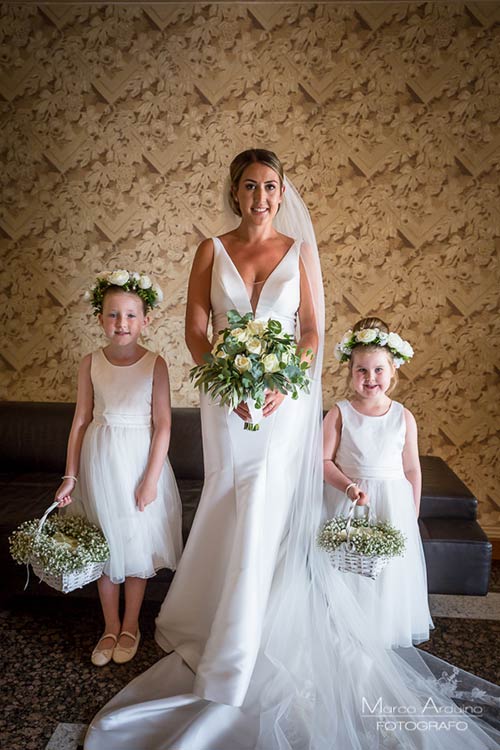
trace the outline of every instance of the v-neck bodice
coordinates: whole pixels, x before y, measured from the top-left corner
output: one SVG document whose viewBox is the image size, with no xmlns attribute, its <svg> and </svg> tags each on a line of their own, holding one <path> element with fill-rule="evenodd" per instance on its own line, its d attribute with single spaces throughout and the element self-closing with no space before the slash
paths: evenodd
<svg viewBox="0 0 500 750">
<path fill-rule="evenodd" d="M 296 315 L 300 302 L 300 269 L 299 265 L 300 243 L 296 240 L 285 255 L 263 283 L 255 310 L 255 317 L 267 319 L 271 317 L 281 321 L 285 332 L 295 333 Z M 233 308 L 243 315 L 253 311 L 247 288 L 239 272 L 220 239 L 214 236 L 213 240 L 214 250 L 210 294 L 214 334 L 227 326 L 227 312 Z"/>
</svg>

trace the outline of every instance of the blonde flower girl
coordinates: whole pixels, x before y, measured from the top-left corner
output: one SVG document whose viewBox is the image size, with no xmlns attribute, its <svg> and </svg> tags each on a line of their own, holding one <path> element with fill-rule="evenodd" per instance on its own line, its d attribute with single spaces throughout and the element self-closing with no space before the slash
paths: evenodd
<svg viewBox="0 0 500 750">
<path fill-rule="evenodd" d="M 181 504 L 175 479 L 167 457 L 170 437 L 171 415 L 168 370 L 163 358 L 139 345 L 139 338 L 149 322 L 149 310 L 162 299 L 161 289 L 147 276 L 120 270 L 98 278 L 89 297 L 108 342 L 107 346 L 84 357 L 79 368 L 77 404 L 68 444 L 65 476 L 54 497 L 62 507 L 74 501 L 68 512 L 85 516 L 102 529 L 110 549 L 110 556 L 98 585 L 104 621 L 104 632 L 92 653 L 91 662 L 102 667 L 112 659 L 115 663 L 124 663 L 134 657 L 140 640 L 139 616 L 147 581 L 161 568 L 175 569 L 181 553 Z M 125 590 L 125 606 L 123 620 L 119 613 L 119 587 L 122 582 Z"/>
</svg>

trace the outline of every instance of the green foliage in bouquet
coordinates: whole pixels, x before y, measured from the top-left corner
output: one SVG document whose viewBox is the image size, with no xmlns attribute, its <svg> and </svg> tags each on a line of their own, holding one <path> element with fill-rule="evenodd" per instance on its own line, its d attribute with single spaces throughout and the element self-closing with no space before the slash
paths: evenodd
<svg viewBox="0 0 500 750">
<path fill-rule="evenodd" d="M 80 571 L 89 563 L 106 561 L 109 556 L 109 548 L 102 531 L 82 517 L 77 516 L 57 515 L 46 520 L 39 534 L 37 534 L 39 519 L 24 522 L 13 532 L 9 539 L 10 554 L 18 564 L 27 564 L 36 561 L 48 574 L 55 575 Z"/>
<path fill-rule="evenodd" d="M 283 332 L 281 322 L 273 319 L 265 320 L 255 319 L 251 312 L 242 316 L 235 310 L 230 310 L 227 314 L 229 326 L 220 332 L 210 354 L 205 355 L 206 363 L 191 369 L 190 376 L 196 387 L 200 387 L 222 405 L 226 405 L 233 409 L 249 398 L 255 399 L 257 409 L 263 407 L 266 390 L 277 390 L 285 394 L 290 394 L 293 399 L 297 399 L 300 390 L 309 391 L 310 381 L 305 372 L 310 366 L 310 361 L 301 361 L 296 349 L 296 343 L 292 335 Z M 307 352 L 311 357 L 313 352 Z"/>
<path fill-rule="evenodd" d="M 405 547 L 405 537 L 400 531 L 390 524 L 385 522 L 370 524 L 366 518 L 352 520 L 349 534 L 349 545 L 352 550 L 367 556 L 395 557 L 403 554 Z M 318 535 L 318 545 L 328 552 L 333 552 L 347 541 L 347 518 L 335 517 L 326 522 Z"/>
</svg>

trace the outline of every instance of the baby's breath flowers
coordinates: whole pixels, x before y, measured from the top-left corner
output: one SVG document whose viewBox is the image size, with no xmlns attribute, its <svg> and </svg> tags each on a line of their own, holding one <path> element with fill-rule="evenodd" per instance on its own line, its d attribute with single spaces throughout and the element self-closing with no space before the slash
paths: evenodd
<svg viewBox="0 0 500 750">
<path fill-rule="evenodd" d="M 349 535 L 349 548 L 354 551 L 367 556 L 393 557 L 402 555 L 405 548 L 405 538 L 401 532 L 389 523 L 385 522 L 370 524 L 366 518 L 352 520 Z M 318 545 L 328 552 L 333 552 L 343 545 L 347 544 L 347 527 L 348 519 L 340 516 L 331 519 L 325 523 L 318 535 Z"/>
<path fill-rule="evenodd" d="M 145 303 L 147 309 L 151 309 L 159 304 L 163 301 L 163 292 L 159 285 L 153 282 L 150 276 L 135 271 L 131 272 L 124 269 L 117 270 L 99 275 L 90 290 L 86 291 L 84 297 L 88 301 L 90 301 L 95 315 L 102 313 L 104 294 L 109 287 L 117 287 L 127 292 L 132 292 L 138 295 Z"/>
<path fill-rule="evenodd" d="M 310 380 L 305 373 L 311 363 L 307 360 L 302 361 L 296 349 L 296 343 L 292 335 L 283 332 L 281 324 L 278 320 L 271 319 L 267 320 L 255 319 L 252 312 L 242 316 L 235 310 L 230 310 L 227 314 L 229 325 L 220 332 L 213 346 L 211 353 L 205 356 L 206 364 L 192 368 L 190 375 L 196 387 L 201 387 L 222 405 L 227 405 L 232 411 L 241 402 L 253 400 L 257 409 L 263 408 L 266 391 L 279 391 L 285 394 L 291 394 L 292 399 L 297 399 L 300 389 L 308 393 Z M 256 430 L 259 426 L 246 421 L 245 429 Z"/>
<path fill-rule="evenodd" d="M 386 347 L 392 354 L 395 367 L 398 368 L 403 364 L 409 361 L 413 355 L 414 351 L 409 342 L 404 340 L 396 333 L 392 332 L 388 333 L 377 328 L 371 328 L 369 329 L 364 329 L 354 332 L 351 329 L 345 332 L 340 342 L 336 344 L 334 352 L 336 359 L 341 362 L 346 362 L 351 358 L 353 348 L 360 345 L 366 345 Z"/>
</svg>

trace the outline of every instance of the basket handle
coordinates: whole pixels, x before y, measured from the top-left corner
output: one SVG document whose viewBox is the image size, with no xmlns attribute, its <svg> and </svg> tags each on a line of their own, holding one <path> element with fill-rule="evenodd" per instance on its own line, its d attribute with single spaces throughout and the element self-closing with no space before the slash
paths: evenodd
<svg viewBox="0 0 500 750">
<path fill-rule="evenodd" d="M 357 500 L 351 501 L 351 506 L 348 513 L 347 517 L 346 530 L 346 543 L 348 546 L 350 542 L 350 538 L 351 524 L 353 519 L 356 506 L 358 501 Z M 371 510 L 371 506 L 369 504 L 365 506 L 359 506 L 362 507 L 366 507 L 368 510 L 368 520 L 373 519 Z"/>
<path fill-rule="evenodd" d="M 36 533 L 37 537 L 39 535 L 46 521 L 49 514 L 59 505 L 59 501 L 55 500 L 47 509 L 42 517 L 39 522 Z"/>
<path fill-rule="evenodd" d="M 40 520 L 36 531 L 34 536 L 38 537 L 46 521 L 49 514 L 59 505 L 59 501 L 55 500 L 47 509 L 44 514 Z M 26 564 L 27 572 L 26 582 L 24 587 L 24 591 L 26 590 L 29 584 L 30 573 L 29 568 L 29 563 Z"/>
</svg>

